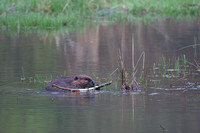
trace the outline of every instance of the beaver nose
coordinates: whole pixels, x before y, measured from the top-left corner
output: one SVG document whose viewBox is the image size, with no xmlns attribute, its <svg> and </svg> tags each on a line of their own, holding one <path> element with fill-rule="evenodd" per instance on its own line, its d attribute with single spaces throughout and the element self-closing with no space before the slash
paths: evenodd
<svg viewBox="0 0 200 133">
<path fill-rule="evenodd" d="M 94 87 L 95 85 L 94 81 L 92 80 L 88 83 L 92 86 L 90 87 Z"/>
</svg>

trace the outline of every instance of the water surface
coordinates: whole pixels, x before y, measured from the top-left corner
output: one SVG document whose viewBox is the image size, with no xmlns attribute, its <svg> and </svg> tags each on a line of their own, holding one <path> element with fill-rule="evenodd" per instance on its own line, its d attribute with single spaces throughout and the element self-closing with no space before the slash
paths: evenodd
<svg viewBox="0 0 200 133">
<path fill-rule="evenodd" d="M 23 69 L 25 77 L 33 77 L 37 74 L 46 75 L 46 77 L 61 75 L 66 72 L 66 75 L 87 74 L 96 79 L 95 77 L 105 78 L 119 67 L 118 58 L 119 60 L 119 48 L 123 53 L 127 71 L 132 70 L 132 36 L 134 33 L 134 55 L 135 63 L 144 50 L 146 55 L 145 64 L 145 69 L 152 68 L 154 62 L 158 61 L 161 56 L 173 59 L 178 56 L 186 55 L 189 61 L 195 59 L 200 63 L 198 51 L 195 56 L 194 52 L 200 50 L 198 46 L 180 50 L 182 48 L 195 43 L 199 44 L 200 32 L 199 34 L 200 26 L 197 20 L 182 20 L 162 19 L 155 22 L 139 23 L 130 23 L 100 24 L 96 26 L 88 26 L 83 32 L 70 34 L 62 33 L 57 34 L 53 33 L 21 33 L 17 34 L 4 32 L 0 33 L 0 132 L 5 133 L 17 132 L 21 133 L 32 132 L 44 133 L 67 132 L 81 132 L 85 133 L 92 132 L 129 133 L 134 132 L 139 133 L 148 132 L 152 133 L 159 132 L 164 132 L 164 128 L 169 132 L 184 133 L 193 132 L 191 133 L 199 132 L 200 128 L 198 124 L 200 121 L 200 97 L 199 88 L 195 88 L 187 91 L 177 90 L 170 91 L 169 88 L 158 88 L 150 87 L 138 92 L 128 92 L 116 91 L 111 87 L 99 92 L 81 93 L 50 93 L 45 91 L 41 86 L 37 86 L 37 84 L 24 82 L 21 81 Z M 199 72 L 198 74 L 190 79 L 195 82 L 199 82 Z M 140 63 L 138 70 L 143 66 Z M 121 44 L 123 36 L 125 41 Z"/>
</svg>

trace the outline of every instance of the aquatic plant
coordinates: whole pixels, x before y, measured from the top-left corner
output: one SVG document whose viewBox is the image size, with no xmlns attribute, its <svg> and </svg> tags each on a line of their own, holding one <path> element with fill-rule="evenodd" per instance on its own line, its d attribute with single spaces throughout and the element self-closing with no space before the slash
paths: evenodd
<svg viewBox="0 0 200 133">
<path fill-rule="evenodd" d="M 176 60 L 175 58 L 175 64 L 174 69 L 176 73 L 176 76 L 180 75 L 179 74 L 180 67 L 179 56 Z"/>
<path fill-rule="evenodd" d="M 193 77 L 195 73 L 198 73 L 200 67 L 196 60 L 193 61 L 195 62 L 190 62 L 187 58 L 185 54 L 182 55 L 177 57 L 173 59 L 160 58 L 158 62 L 154 63 L 154 65 L 152 65 L 152 70 L 150 70 L 151 76 L 150 80 L 151 84 L 155 87 L 161 86 L 168 85 L 168 87 L 171 87 L 175 85 L 178 86 L 183 86 L 183 87 L 187 86 L 187 84 L 191 82 L 190 77 Z M 166 63 L 167 64 L 166 67 L 158 67 L 160 66 L 164 66 L 162 65 Z M 163 61 L 164 60 L 168 60 L 168 62 Z M 166 62 L 164 63 L 162 62 Z M 174 61 L 171 61 L 172 60 Z M 164 69 L 166 70 L 163 70 Z"/>
<path fill-rule="evenodd" d="M 24 67 L 22 67 L 21 75 L 21 79 L 20 80 L 24 82 L 32 83 L 39 84 L 44 84 L 45 85 L 54 79 L 54 78 L 62 76 L 60 75 L 46 74 L 36 74 L 33 76 L 25 76 L 25 74 Z M 63 75 L 65 75 L 66 71 L 65 73 L 65 70 Z"/>
<path fill-rule="evenodd" d="M 184 71 L 186 71 L 187 63 L 186 55 L 184 53 L 183 58 L 183 63 Z"/>
<path fill-rule="evenodd" d="M 120 78 L 118 76 L 117 78 L 114 84 L 115 84 L 115 90 L 118 89 L 119 82 Z"/>
<path fill-rule="evenodd" d="M 122 64 L 110 74 L 105 78 L 100 78 L 93 74 L 96 79 L 98 85 L 112 80 L 112 84 L 108 87 L 104 87 L 103 90 L 117 91 L 122 90 L 136 90 L 145 88 L 150 87 L 158 88 L 163 87 L 167 87 L 171 88 L 174 86 L 180 86 L 185 87 L 189 82 L 190 84 L 190 78 L 191 74 L 193 77 L 193 72 L 195 72 L 199 73 L 200 67 L 200 63 L 195 60 L 192 62 L 189 61 L 185 54 L 172 59 L 163 56 L 162 58 L 158 59 L 158 61 L 152 64 L 152 69 L 145 70 L 145 69 L 140 70 L 136 68 L 135 67 L 135 72 L 125 70 L 125 66 L 124 62 L 121 62 Z M 35 74 L 34 76 L 30 76 L 28 77 L 23 67 L 22 68 L 21 77 L 21 81 L 23 81 L 23 83 L 28 83 L 36 85 L 38 87 L 43 88 L 52 80 L 57 77 L 63 76 L 66 75 L 66 71 L 63 72 L 63 74 Z M 122 61 L 122 58 L 120 57 L 120 61 Z M 122 70 L 121 66 L 123 66 L 124 67 Z"/>
<path fill-rule="evenodd" d="M 21 78 L 22 81 L 25 80 L 24 69 L 22 66 L 21 71 L 22 71 Z"/>
<path fill-rule="evenodd" d="M 138 71 L 138 65 L 141 60 L 142 60 L 142 72 L 140 73 L 143 73 L 145 64 L 145 52 L 143 51 L 140 55 L 135 65 L 134 60 L 134 56 L 135 58 L 134 53 L 135 55 L 134 50 L 134 45 L 135 47 L 134 40 L 134 35 L 132 35 L 132 69 L 130 76 L 129 75 L 129 74 L 125 69 L 123 49 L 121 50 L 119 50 L 119 61 L 120 67 L 121 83 L 121 89 L 126 90 L 132 90 L 137 89 L 135 90 L 139 89 L 139 83 L 136 79 L 136 75 Z M 124 41 L 125 37 L 125 35 L 123 32 L 122 37 L 121 45 L 122 47 L 123 48 L 125 40 Z M 142 79 L 143 77 L 143 79 L 145 78 L 144 74 L 141 78 Z"/>
</svg>

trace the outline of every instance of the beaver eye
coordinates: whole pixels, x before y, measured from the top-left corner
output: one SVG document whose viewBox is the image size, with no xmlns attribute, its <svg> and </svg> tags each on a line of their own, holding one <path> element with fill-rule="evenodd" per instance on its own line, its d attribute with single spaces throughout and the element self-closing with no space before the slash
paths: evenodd
<svg viewBox="0 0 200 133">
<path fill-rule="evenodd" d="M 78 77 L 76 76 L 75 75 L 74 80 L 78 80 Z"/>
<path fill-rule="evenodd" d="M 89 78 L 84 78 L 84 80 L 88 80 L 89 82 Z"/>
</svg>

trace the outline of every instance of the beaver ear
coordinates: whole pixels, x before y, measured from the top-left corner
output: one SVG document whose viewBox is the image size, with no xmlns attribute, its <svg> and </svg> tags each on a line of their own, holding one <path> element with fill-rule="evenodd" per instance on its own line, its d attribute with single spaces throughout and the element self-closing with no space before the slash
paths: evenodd
<svg viewBox="0 0 200 133">
<path fill-rule="evenodd" d="M 75 75 L 74 80 L 78 80 L 78 77 L 76 76 Z"/>
</svg>

